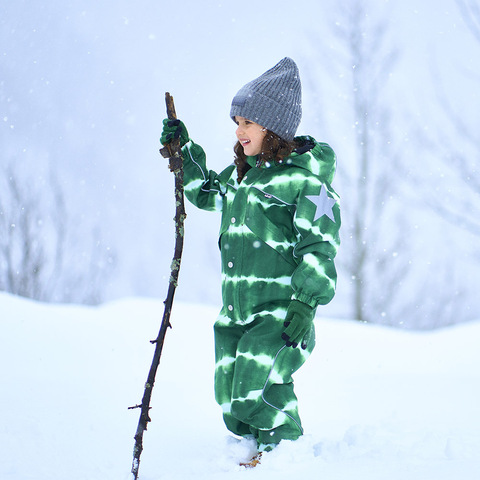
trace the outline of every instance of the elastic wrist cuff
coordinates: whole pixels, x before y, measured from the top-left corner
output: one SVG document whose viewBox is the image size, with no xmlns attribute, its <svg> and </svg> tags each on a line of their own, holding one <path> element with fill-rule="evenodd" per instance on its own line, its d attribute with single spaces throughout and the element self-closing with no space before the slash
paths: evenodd
<svg viewBox="0 0 480 480">
<path fill-rule="evenodd" d="M 297 300 L 308 305 L 313 309 L 316 309 L 317 305 L 318 305 L 316 300 L 312 297 L 306 294 L 300 292 L 292 295 L 291 299 L 293 300 Z"/>
</svg>

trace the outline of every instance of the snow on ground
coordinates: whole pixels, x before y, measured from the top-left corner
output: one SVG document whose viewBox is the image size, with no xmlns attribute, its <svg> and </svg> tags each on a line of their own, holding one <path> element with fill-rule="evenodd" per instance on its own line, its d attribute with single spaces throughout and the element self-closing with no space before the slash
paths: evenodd
<svg viewBox="0 0 480 480">
<path fill-rule="evenodd" d="M 250 471 L 237 466 L 253 452 L 251 443 L 231 437 L 223 426 L 220 410 L 213 398 L 213 348 L 212 325 L 217 309 L 199 305 L 175 304 L 172 315 L 173 329 L 168 331 L 152 399 L 151 423 L 144 435 L 144 451 L 141 458 L 140 479 L 147 480 L 253 479 L 272 480 L 299 478 L 338 480 L 409 480 L 478 479 L 480 474 L 480 372 L 480 321 L 431 333 L 412 333 L 346 321 L 316 319 L 318 341 L 315 352 L 295 378 L 306 435 L 296 442 L 285 442 L 265 456 L 261 465 Z M 163 312 L 163 302 L 143 299 L 126 299 L 95 308 L 40 304 L 0 293 L 0 479 L 5 480 L 109 480 L 130 478 L 133 446 L 139 411 L 126 408 L 140 402 L 154 350 L 148 341 L 156 337 Z"/>
</svg>

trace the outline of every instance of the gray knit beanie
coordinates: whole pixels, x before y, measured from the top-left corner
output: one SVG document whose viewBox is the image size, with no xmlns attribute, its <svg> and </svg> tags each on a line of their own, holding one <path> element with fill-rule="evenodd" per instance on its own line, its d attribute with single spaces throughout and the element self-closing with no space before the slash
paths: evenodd
<svg viewBox="0 0 480 480">
<path fill-rule="evenodd" d="M 291 58 L 285 57 L 272 68 L 254 80 L 248 83 L 240 89 L 233 99 L 230 114 L 231 118 L 235 121 L 235 116 L 241 116 L 264 127 L 288 141 L 293 140 L 301 119 L 302 112 L 301 105 L 301 85 L 298 67 Z"/>
</svg>

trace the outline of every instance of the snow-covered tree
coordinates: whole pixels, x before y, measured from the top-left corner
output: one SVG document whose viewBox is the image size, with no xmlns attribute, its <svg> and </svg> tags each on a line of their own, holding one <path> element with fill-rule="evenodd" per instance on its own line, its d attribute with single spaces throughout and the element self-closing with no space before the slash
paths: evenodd
<svg viewBox="0 0 480 480">
<path fill-rule="evenodd" d="M 385 17 L 376 18 L 369 11 L 365 2 L 355 1 L 342 8 L 334 31 L 344 53 L 338 57 L 335 75 L 343 78 L 344 95 L 350 110 L 348 114 L 352 134 L 344 141 L 351 142 L 351 159 L 345 159 L 339 170 L 344 218 L 342 240 L 347 253 L 343 255 L 343 266 L 351 279 L 352 313 L 357 320 L 386 323 L 401 323 L 403 308 L 396 300 L 409 269 L 408 254 L 405 241 L 408 224 L 399 209 L 396 201 L 401 185 L 399 173 L 405 169 L 403 156 L 399 155 L 397 140 L 391 129 L 392 111 L 385 92 L 397 58 L 397 52 L 388 37 L 388 31 Z"/>
<path fill-rule="evenodd" d="M 443 90 L 442 81 L 437 83 L 438 97 L 446 117 L 451 127 L 449 131 L 454 133 L 449 136 L 442 131 L 438 132 L 438 140 L 434 142 L 436 151 L 444 166 L 449 173 L 449 182 L 446 190 L 437 188 L 436 195 L 432 195 L 430 204 L 434 211 L 456 227 L 463 228 L 475 236 L 480 237 L 480 178 L 478 172 L 480 161 L 480 135 L 478 107 L 473 109 L 473 118 L 470 110 L 465 108 L 465 105 L 453 104 L 449 94 Z M 473 0 L 455 0 L 465 24 L 480 48 L 480 2 Z M 463 195 L 452 198 L 451 191 L 461 191 Z M 479 72 L 476 72 L 477 77 L 473 79 L 478 88 L 480 82 Z M 480 55 L 479 47 L 476 55 Z M 456 185 L 455 189 L 451 188 Z"/>
<path fill-rule="evenodd" d="M 63 191 L 57 178 L 51 173 L 43 174 L 41 169 L 33 172 L 26 171 L 25 166 L 19 163 L 7 162 L 4 156 L 1 160 L 8 165 L 0 169 L 0 290 L 41 301 L 56 302 L 99 303 L 102 299 L 106 279 L 111 275 L 114 264 L 114 254 L 100 242 L 101 236 L 98 230 L 91 231 L 86 237 L 92 237 L 92 244 L 86 247 L 84 242 L 75 240 L 81 230 L 81 223 L 70 218 L 65 207 Z"/>
</svg>

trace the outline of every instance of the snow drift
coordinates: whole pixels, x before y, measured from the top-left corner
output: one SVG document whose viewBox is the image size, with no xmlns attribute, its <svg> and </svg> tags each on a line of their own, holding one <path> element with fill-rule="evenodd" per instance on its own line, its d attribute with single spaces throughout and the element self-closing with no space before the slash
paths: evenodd
<svg viewBox="0 0 480 480">
<path fill-rule="evenodd" d="M 264 480 L 290 478 L 364 480 L 383 479 L 475 479 L 480 471 L 480 351 L 477 346 L 480 333 L 480 321 L 429 333 L 412 333 L 348 321 L 316 319 L 317 349 L 294 379 L 306 435 L 296 442 L 284 442 L 274 451 L 265 455 L 262 464 L 252 471 L 237 466 L 254 451 L 251 443 L 231 437 L 223 426 L 220 409 L 213 400 L 213 325 L 217 309 L 200 305 L 176 304 L 174 308 L 153 394 L 150 425 L 145 435 L 140 470 L 142 480 L 171 479 L 222 479 L 260 478 Z M 163 311 L 163 302 L 143 299 L 126 299 L 95 308 L 41 304 L 0 293 L 0 413 L 0 477 L 4 480 L 102 480 L 130 478 L 133 444 L 139 411 L 126 409 L 140 402 L 154 350 L 148 341 L 156 337 Z"/>
</svg>

